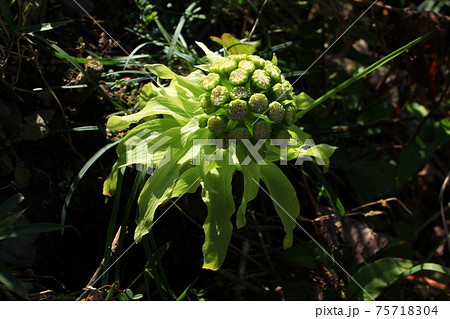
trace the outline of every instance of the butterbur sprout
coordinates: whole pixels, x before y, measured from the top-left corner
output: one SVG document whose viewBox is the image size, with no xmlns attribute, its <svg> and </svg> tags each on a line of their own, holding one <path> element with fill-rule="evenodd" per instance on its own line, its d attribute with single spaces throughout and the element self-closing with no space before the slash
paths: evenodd
<svg viewBox="0 0 450 319">
<path fill-rule="evenodd" d="M 225 86 L 216 86 L 211 92 L 211 102 L 213 106 L 221 106 L 228 102 L 229 98 L 229 93 Z"/>
<path fill-rule="evenodd" d="M 202 88 L 206 91 L 199 104 L 208 116 L 207 126 L 214 138 L 226 136 L 231 139 L 241 140 L 246 139 L 258 140 L 282 137 L 291 138 L 285 128 L 295 123 L 296 109 L 293 103 L 293 88 L 281 73 L 280 69 L 273 63 L 255 55 L 230 55 L 225 59 L 209 67 L 210 72 L 202 82 Z M 205 125 L 203 117 L 201 125 Z M 224 147 L 228 147 L 228 143 Z"/>
<path fill-rule="evenodd" d="M 248 72 L 248 73 L 252 73 L 254 72 L 256 68 L 253 62 L 247 60 L 243 60 L 239 62 L 238 66 L 239 68 L 244 70 Z"/>
<path fill-rule="evenodd" d="M 228 135 L 229 139 L 234 139 L 238 141 L 242 140 L 243 139 L 248 139 L 250 138 L 250 134 L 246 127 L 237 127 L 230 131 Z"/>
<path fill-rule="evenodd" d="M 279 68 L 271 63 L 269 64 L 268 64 L 264 67 L 264 71 L 268 74 L 274 83 L 282 81 L 281 80 L 281 72 Z"/>
<path fill-rule="evenodd" d="M 186 192 L 194 192 L 198 187 L 202 187 L 202 198 L 209 210 L 204 227 L 205 236 L 203 268 L 218 270 L 225 259 L 232 231 L 230 217 L 236 212 L 236 226 L 244 227 L 247 202 L 256 197 L 257 185 L 262 181 L 276 204 L 275 209 L 282 220 L 286 235 L 283 241 L 283 247 L 288 248 L 293 244 L 293 231 L 300 208 L 295 190 L 287 178 L 274 162 L 280 159 L 287 147 L 290 158 L 304 151 L 298 143 L 283 143 L 272 139 L 294 140 L 299 131 L 294 125 L 297 113 L 297 102 L 292 93 L 292 85 L 282 76 L 277 64 L 254 55 L 230 55 L 226 57 L 217 56 L 202 44 L 210 64 L 204 66 L 208 74 L 197 70 L 186 76 L 173 75 L 171 83 L 162 90 L 138 112 L 121 117 L 113 116 L 108 120 L 108 129 L 121 130 L 137 122 L 117 149 L 119 158 L 104 185 L 104 194 L 112 196 L 117 188 L 118 178 L 124 160 L 147 159 L 136 146 L 136 139 L 144 140 L 150 161 L 146 161 L 150 168 L 156 168 L 154 175 L 148 179 L 139 196 L 139 214 L 134 237 L 137 242 L 150 231 L 157 206 L 166 202 L 173 196 L 179 196 Z M 233 174 L 237 170 L 241 171 L 244 177 L 242 202 L 237 209 L 232 191 Z M 166 78 L 170 69 L 160 65 L 148 65 L 149 69 L 161 78 Z M 286 213 L 280 209 L 278 203 L 287 203 L 292 220 L 286 217 Z M 163 137 L 146 139 L 141 132 L 157 133 Z M 327 154 L 331 155 L 333 150 L 328 146 Z"/>
<path fill-rule="evenodd" d="M 231 119 L 236 120 L 244 120 L 245 117 L 248 111 L 248 109 L 247 102 L 243 100 L 237 99 L 239 100 L 234 100 L 230 102 L 228 111 L 231 118 Z"/>
<path fill-rule="evenodd" d="M 211 102 L 210 96 L 203 96 L 200 101 L 200 105 L 206 114 L 210 114 L 213 113 L 218 110 L 218 108 L 217 106 L 213 106 Z"/>
<path fill-rule="evenodd" d="M 271 79 L 269 75 L 263 70 L 258 69 L 256 70 L 255 70 L 252 76 L 252 81 L 255 88 L 259 90 L 266 90 L 270 87 Z"/>
<path fill-rule="evenodd" d="M 237 86 L 239 85 L 243 85 L 248 81 L 249 73 L 246 71 L 242 69 L 236 69 L 231 72 L 229 79 L 230 83 Z"/>
<path fill-rule="evenodd" d="M 239 87 L 235 87 L 230 94 L 232 99 L 247 99 L 249 96 L 250 98 L 251 93 L 250 89 L 246 87 L 238 86 Z"/>
<path fill-rule="evenodd" d="M 207 124 L 208 129 L 214 134 L 218 135 L 222 134 L 225 130 L 227 125 L 227 122 L 226 117 L 222 116 L 214 115 L 208 119 Z"/>
<path fill-rule="evenodd" d="M 269 119 L 275 122 L 280 122 L 284 119 L 285 115 L 285 109 L 283 105 L 276 101 L 275 101 L 271 103 L 270 103 L 268 112 L 267 116 L 268 114 Z"/>
<path fill-rule="evenodd" d="M 211 73 L 207 75 L 207 77 L 203 80 L 202 85 L 202 87 L 206 90 L 211 90 L 215 87 L 220 83 L 220 78 L 219 74 L 215 73 Z"/>
<path fill-rule="evenodd" d="M 289 105 L 284 109 L 286 109 L 285 116 L 283 121 L 286 126 L 290 126 L 294 124 L 295 122 L 296 109 L 293 105 Z"/>
<path fill-rule="evenodd" d="M 235 68 L 236 70 L 237 65 L 236 61 L 232 60 L 233 59 L 229 59 L 221 63 L 217 66 L 217 72 L 220 73 L 228 74 L 234 70 Z"/>
<path fill-rule="evenodd" d="M 266 96 L 264 94 L 260 93 L 255 93 L 250 97 L 249 102 L 250 107 L 252 110 L 252 111 L 260 113 L 264 112 L 267 109 L 268 105 L 268 100 Z"/>
<path fill-rule="evenodd" d="M 259 139 L 269 139 L 271 134 L 272 128 L 271 130 L 271 125 L 267 122 L 263 120 L 259 120 L 254 124 L 253 129 L 253 134 L 254 138 Z"/>
</svg>

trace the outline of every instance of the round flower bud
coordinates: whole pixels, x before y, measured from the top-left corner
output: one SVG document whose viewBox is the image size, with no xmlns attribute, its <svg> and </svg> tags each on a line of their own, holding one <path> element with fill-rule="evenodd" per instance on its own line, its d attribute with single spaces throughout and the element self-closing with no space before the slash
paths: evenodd
<svg viewBox="0 0 450 319">
<path fill-rule="evenodd" d="M 256 68 L 253 62 L 247 60 L 243 60 L 239 62 L 238 66 L 239 68 L 244 70 L 251 74 L 252 73 L 254 72 Z"/>
<path fill-rule="evenodd" d="M 275 122 L 280 122 L 284 119 L 285 115 L 285 109 L 283 105 L 282 105 L 278 102 L 275 101 L 269 104 L 269 110 L 267 116 L 268 114 L 269 119 Z"/>
<path fill-rule="evenodd" d="M 269 75 L 272 80 L 272 82 L 280 82 L 281 80 L 281 70 L 276 66 L 271 63 L 269 64 L 268 64 L 264 67 L 264 71 Z"/>
<path fill-rule="evenodd" d="M 245 54 L 233 54 L 235 55 L 231 55 L 227 58 L 234 60 L 234 61 L 239 62 L 246 59 L 247 57 L 247 55 Z"/>
<path fill-rule="evenodd" d="M 208 120 L 207 124 L 208 128 L 213 134 L 218 135 L 219 135 L 225 131 L 227 125 L 227 121 L 226 117 L 223 116 L 213 115 Z"/>
<path fill-rule="evenodd" d="M 231 72 L 237 68 L 237 62 L 233 60 L 229 59 L 222 62 L 218 65 L 218 73 L 227 74 L 231 73 Z"/>
<path fill-rule="evenodd" d="M 283 122 L 286 126 L 290 126 L 294 124 L 296 119 L 296 108 L 292 105 L 291 104 L 285 107 L 285 116 L 283 120 Z"/>
<path fill-rule="evenodd" d="M 249 100 L 249 105 L 251 109 L 253 112 L 262 113 L 267 109 L 268 105 L 268 100 L 266 96 L 264 94 L 260 93 L 256 93 L 252 95 Z"/>
<path fill-rule="evenodd" d="M 251 92 L 250 93 L 250 89 L 246 87 L 239 86 L 234 88 L 230 95 L 232 99 L 245 99 L 249 97 Z"/>
<path fill-rule="evenodd" d="M 217 85 L 211 92 L 211 104 L 214 106 L 219 106 L 223 105 L 228 102 L 230 96 L 228 91 L 225 86 Z"/>
<path fill-rule="evenodd" d="M 203 96 L 200 101 L 200 105 L 206 114 L 210 114 L 218 110 L 218 107 L 211 104 L 211 101 L 210 96 Z"/>
<path fill-rule="evenodd" d="M 203 81 L 202 83 L 202 87 L 206 90 L 210 91 L 211 90 L 220 83 L 220 78 L 219 74 L 215 73 L 209 73 Z"/>
<path fill-rule="evenodd" d="M 248 60 L 254 63 L 254 64 L 257 69 L 261 69 L 264 68 L 265 64 L 265 60 L 262 58 L 258 56 L 254 55 L 249 55 L 248 57 L 247 55 L 247 60 Z"/>
<path fill-rule="evenodd" d="M 245 117 L 248 111 L 247 102 L 243 100 L 238 99 L 230 102 L 228 110 L 231 119 L 236 120 L 243 120 Z"/>
<path fill-rule="evenodd" d="M 284 100 L 292 98 L 291 94 L 293 89 L 289 82 L 285 81 L 281 83 L 276 83 L 272 88 L 273 95 L 276 100 L 279 101 L 284 101 Z"/>
<path fill-rule="evenodd" d="M 248 139 L 250 138 L 250 134 L 246 127 L 236 127 L 228 133 L 229 140 L 230 139 L 234 139 L 239 141 L 243 139 Z"/>
<path fill-rule="evenodd" d="M 248 80 L 249 74 L 247 71 L 238 68 L 238 69 L 232 71 L 229 78 L 230 83 L 236 86 L 240 85 L 244 85 Z"/>
<path fill-rule="evenodd" d="M 269 75 L 263 70 L 259 70 L 259 68 L 257 71 L 256 69 L 252 75 L 252 82 L 256 89 L 263 90 L 267 90 L 270 86 L 271 79 Z"/>
<path fill-rule="evenodd" d="M 266 139 L 270 138 L 271 131 L 271 125 L 267 122 L 263 120 L 259 120 L 254 124 L 253 129 L 253 137 L 256 139 Z"/>
<path fill-rule="evenodd" d="M 205 116 L 201 116 L 198 120 L 198 124 L 200 128 L 205 128 L 207 125 L 208 119 L 209 119 L 207 115 L 203 115 Z"/>
</svg>

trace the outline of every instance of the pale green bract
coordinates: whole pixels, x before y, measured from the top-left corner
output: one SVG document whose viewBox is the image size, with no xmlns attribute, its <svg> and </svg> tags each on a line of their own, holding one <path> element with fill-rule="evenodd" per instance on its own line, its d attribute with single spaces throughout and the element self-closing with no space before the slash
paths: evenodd
<svg viewBox="0 0 450 319">
<path fill-rule="evenodd" d="M 144 86 L 139 101 L 140 112 L 120 117 L 112 115 L 107 124 L 109 130 L 123 130 L 134 124 L 138 124 L 128 132 L 116 149 L 118 159 L 104 185 L 104 195 L 113 196 L 116 188 L 118 174 L 121 168 L 135 164 L 141 164 L 149 168 L 155 169 L 145 184 L 138 198 L 139 212 L 134 239 L 139 241 L 148 233 L 153 224 L 155 212 L 159 205 L 172 198 L 195 192 L 200 185 L 202 198 L 208 209 L 208 214 L 203 226 L 205 237 L 203 248 L 204 261 L 203 268 L 215 270 L 220 268 L 225 259 L 233 229 L 231 218 L 236 211 L 236 227 L 243 227 L 246 223 L 247 204 L 257 196 L 260 187 L 258 183 L 263 182 L 274 202 L 274 207 L 281 220 L 286 234 L 283 243 L 285 249 L 292 245 L 295 220 L 300 215 L 300 205 L 294 188 L 282 171 L 273 162 L 280 161 L 280 148 L 265 142 L 265 150 L 262 161 L 257 163 L 254 159 L 244 163 L 249 153 L 241 142 L 222 148 L 196 143 L 195 140 L 202 139 L 206 140 L 212 136 L 211 131 L 204 125 L 206 114 L 199 101 L 209 92 L 201 85 L 206 76 L 200 69 L 185 77 L 177 75 L 163 64 L 146 65 L 149 71 L 164 80 L 171 80 L 167 87 L 157 87 L 150 83 Z M 324 144 L 314 145 L 305 149 L 303 143 L 311 137 L 302 131 L 294 124 L 284 129 L 290 138 L 285 160 L 295 159 L 302 155 L 309 156 L 320 156 L 327 163 L 335 148 Z M 241 202 L 235 206 L 231 185 L 236 170 L 242 173 L 244 186 Z M 198 44 L 205 52 L 210 64 L 201 68 L 208 69 L 218 64 L 222 65 L 227 59 L 212 52 L 203 44 Z M 206 160 L 206 154 L 222 155 L 223 160 Z M 217 115 L 226 116 L 227 112 L 220 107 L 209 116 Z M 234 120 L 228 123 L 227 130 L 233 130 L 236 126 Z M 251 57 L 258 65 L 264 59 Z M 262 120 L 271 122 L 266 115 L 261 115 Z M 265 81 L 258 89 L 266 85 Z M 304 108 L 305 99 L 301 100 Z M 230 164 L 229 157 L 234 159 Z"/>
</svg>

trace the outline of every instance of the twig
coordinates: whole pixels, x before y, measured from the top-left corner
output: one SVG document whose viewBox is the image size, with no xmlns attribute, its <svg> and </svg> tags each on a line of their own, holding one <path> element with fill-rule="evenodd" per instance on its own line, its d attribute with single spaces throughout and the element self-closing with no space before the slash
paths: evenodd
<svg viewBox="0 0 450 319">
<path fill-rule="evenodd" d="M 259 18 L 256 19 L 251 31 L 250 32 L 248 38 L 248 42 L 252 41 L 251 40 L 251 38 L 255 30 L 257 25 L 259 22 Z M 261 8 L 259 12 L 261 14 L 263 9 L 266 4 L 268 0 L 265 0 L 261 7 Z"/>
<path fill-rule="evenodd" d="M 401 205 L 403 209 L 411 215 L 413 215 L 413 214 L 402 201 L 394 197 L 393 198 L 383 199 L 373 202 L 362 205 L 358 207 L 352 209 L 346 212 L 346 215 L 351 212 L 353 212 L 369 206 L 374 206 L 372 205 L 380 204 L 383 206 L 385 206 L 386 202 L 392 201 L 396 201 L 397 202 Z"/>
<path fill-rule="evenodd" d="M 440 207 L 441 217 L 442 215 L 443 226 L 445 230 L 447 238 L 449 253 L 450 251 L 450 239 L 448 230 L 447 226 L 447 222 L 445 217 L 444 206 L 444 193 L 447 186 L 450 180 L 450 170 L 447 176 L 444 181 L 439 194 Z"/>
<path fill-rule="evenodd" d="M 97 279 L 101 273 L 103 269 L 104 263 L 104 258 L 103 258 L 100 263 L 93 275 L 84 289 L 84 292 L 75 300 L 79 301 L 83 299 L 86 295 L 88 293 L 92 290 L 94 289 L 91 285 L 96 282 Z M 121 226 L 120 226 L 112 242 L 111 247 L 111 257 L 115 252 L 116 248 L 117 248 L 120 236 L 121 230 Z"/>
<path fill-rule="evenodd" d="M 443 283 L 441 283 L 437 281 L 426 277 L 420 276 L 411 275 L 407 277 L 406 278 L 406 279 L 427 285 L 443 291 L 447 291 L 450 289 L 450 285 L 447 285 Z"/>
</svg>

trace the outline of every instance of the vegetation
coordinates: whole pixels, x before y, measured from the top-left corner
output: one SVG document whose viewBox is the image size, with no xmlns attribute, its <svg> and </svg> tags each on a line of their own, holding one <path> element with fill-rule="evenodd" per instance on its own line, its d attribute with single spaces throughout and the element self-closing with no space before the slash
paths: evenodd
<svg viewBox="0 0 450 319">
<path fill-rule="evenodd" d="M 448 179 L 450 127 L 449 68 L 445 39 L 449 24 L 449 1 L 391 1 L 388 5 L 366 1 L 198 1 L 171 3 L 160 1 L 86 1 L 84 9 L 60 5 L 58 1 L 17 1 L 1 2 L 1 64 L 0 174 L 0 259 L 15 249 L 36 249 L 36 258 L 28 263 L 0 261 L 1 299 L 64 300 L 413 300 L 448 300 L 449 292 Z M 15 248 L 17 234 L 44 233 L 29 247 Z M 25 211 L 14 209 L 23 199 L 27 198 L 27 225 L 14 224 Z M 412 22 L 419 27 L 413 31 L 404 27 Z M 270 139 L 285 140 L 285 144 L 273 144 Z"/>
</svg>

